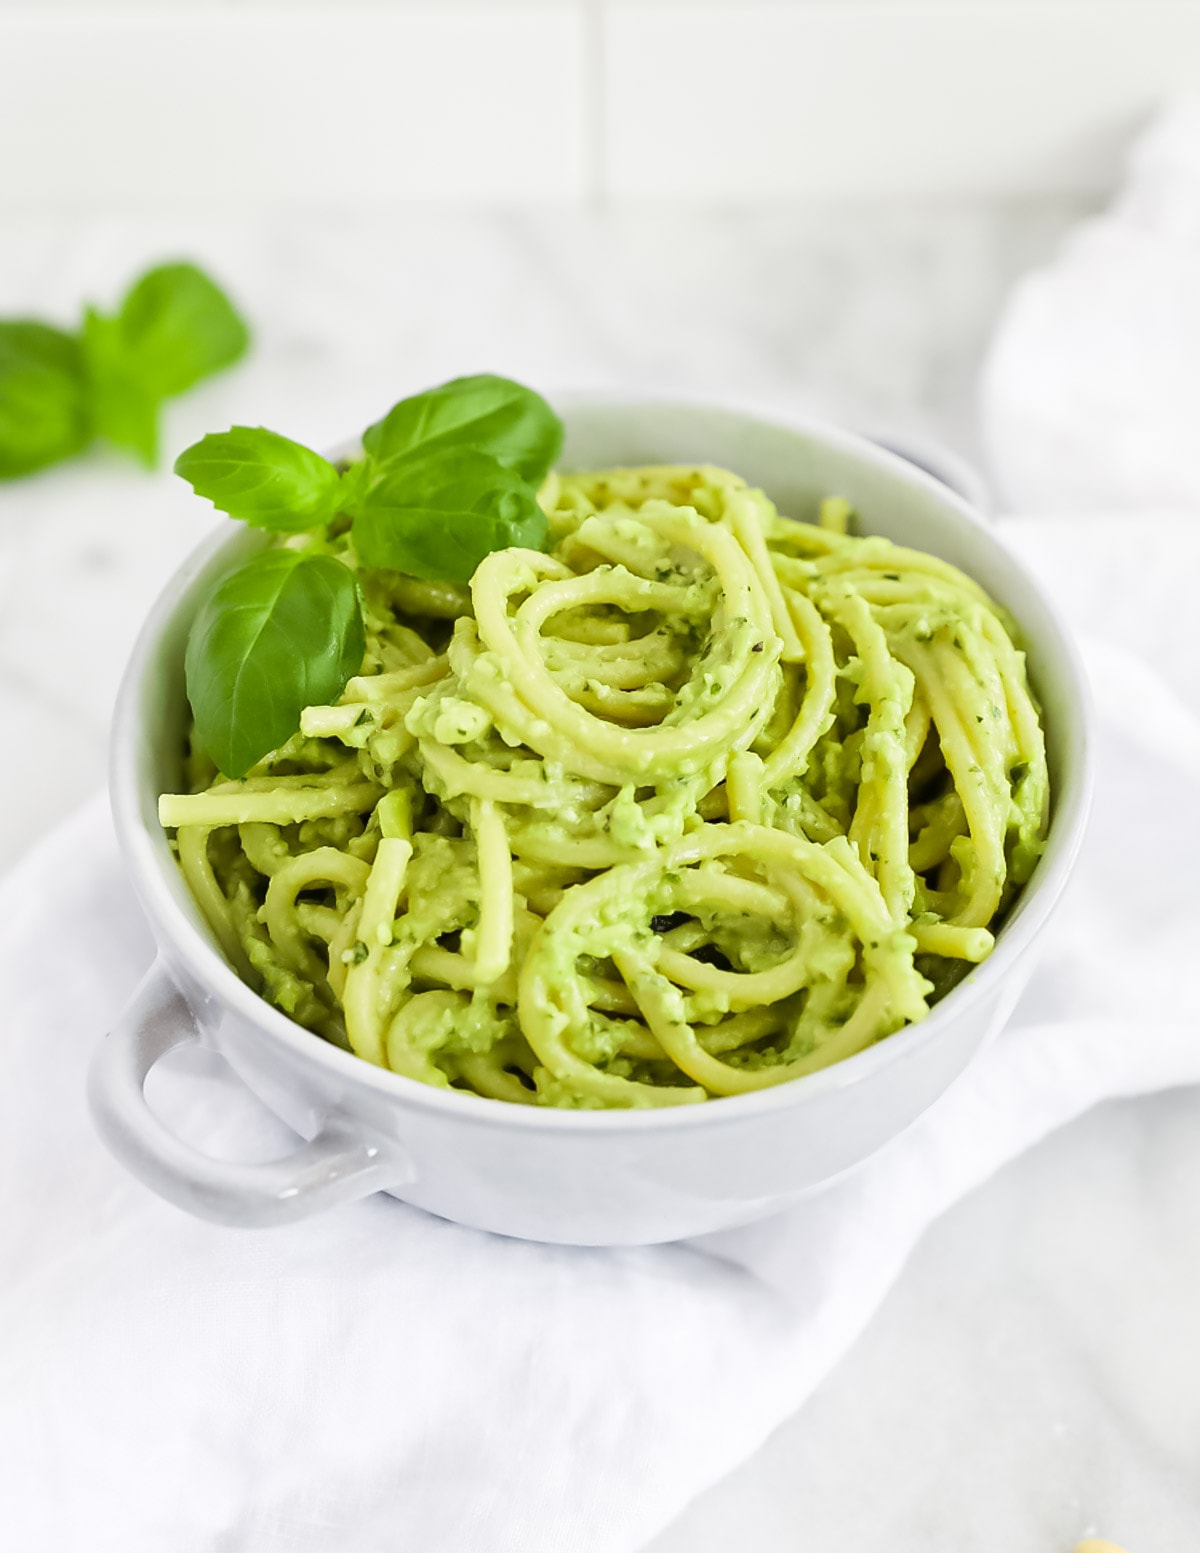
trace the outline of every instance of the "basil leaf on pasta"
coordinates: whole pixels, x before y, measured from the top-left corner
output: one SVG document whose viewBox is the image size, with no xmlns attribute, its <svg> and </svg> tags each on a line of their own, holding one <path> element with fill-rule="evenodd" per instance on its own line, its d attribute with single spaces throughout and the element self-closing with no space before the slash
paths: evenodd
<svg viewBox="0 0 1200 1553">
<path fill-rule="evenodd" d="M 489 455 L 478 451 L 447 448 L 387 468 L 363 495 L 354 519 L 353 540 L 361 562 L 368 567 L 399 571 L 429 581 L 468 582 L 485 555 L 510 546 L 544 549 L 549 526 L 531 485 Z"/>
<path fill-rule="evenodd" d="M 225 775 L 238 778 L 298 730 L 304 707 L 336 701 L 349 678 L 361 667 L 366 642 L 356 583 L 351 571 L 332 557 L 278 549 L 264 553 L 227 576 L 203 604 L 190 630 L 185 665 L 187 692 L 200 742 Z"/>
<path fill-rule="evenodd" d="M 64 331 L 33 321 L 0 322 L 0 479 L 15 478 L 74 455 L 88 443 L 90 432 L 79 340 Z"/>
<path fill-rule="evenodd" d="M 337 514 L 343 493 L 337 469 L 323 457 L 300 444 L 267 429 L 236 426 L 224 433 L 212 434 L 185 450 L 174 463 L 175 472 L 190 483 L 197 494 L 208 499 L 220 510 L 251 525 L 281 532 L 302 532 L 327 523 Z"/>
<path fill-rule="evenodd" d="M 532 483 L 539 484 L 559 454 L 563 439 L 563 424 L 542 396 L 511 380 L 487 373 L 456 379 L 397 403 L 387 415 L 364 433 L 362 446 L 372 461 L 379 466 L 448 448 L 470 448 L 485 452 Z"/>
</svg>

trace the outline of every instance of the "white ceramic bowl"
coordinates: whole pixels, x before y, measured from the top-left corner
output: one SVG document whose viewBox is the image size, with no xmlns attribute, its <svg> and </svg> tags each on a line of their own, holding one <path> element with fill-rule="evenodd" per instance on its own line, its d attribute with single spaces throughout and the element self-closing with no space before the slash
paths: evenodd
<svg viewBox="0 0 1200 1553">
<path fill-rule="evenodd" d="M 1084 826 L 1090 786 L 1087 695 L 1076 656 L 1046 598 L 980 518 L 946 486 L 868 442 L 817 423 L 774 424 L 732 411 L 693 404 L 578 401 L 567 407 L 566 466 L 582 467 L 657 462 L 708 462 L 728 466 L 762 487 L 792 516 L 811 515 L 820 496 L 842 494 L 859 510 L 863 529 L 942 556 L 977 578 L 1019 621 L 1045 718 L 1054 798 L 1046 855 L 1001 931 L 994 952 L 925 1019 L 832 1068 L 775 1088 L 692 1107 L 630 1112 L 575 1112 L 519 1107 L 421 1084 L 373 1066 L 309 1033 L 255 995 L 225 963 L 187 890 L 155 816 L 158 793 L 179 787 L 184 711 L 182 660 L 189 621 L 215 580 L 264 541 L 239 527 L 202 546 L 180 570 L 156 605 L 135 647 L 116 709 L 112 748 L 112 797 L 121 848 L 160 949 L 158 960 L 95 1058 L 89 1094 L 98 1128 L 113 1152 L 152 1189 L 192 1212 L 229 1224 L 281 1223 L 381 1189 L 459 1223 L 526 1238 L 581 1244 L 649 1243 L 693 1235 L 765 1216 L 865 1159 L 912 1123 L 950 1084 L 1007 1016 L 1027 979 L 1040 934 L 1071 870 Z M 211 1160 L 174 1136 L 146 1105 L 142 1085 L 151 1066 L 169 1049 L 192 1041 L 215 1047 L 246 1084 L 307 1141 L 278 1163 L 247 1165 Z"/>
</svg>

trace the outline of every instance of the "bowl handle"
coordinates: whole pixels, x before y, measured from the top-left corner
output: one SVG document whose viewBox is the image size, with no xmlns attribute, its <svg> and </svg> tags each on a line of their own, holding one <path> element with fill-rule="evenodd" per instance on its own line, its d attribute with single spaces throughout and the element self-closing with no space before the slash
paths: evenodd
<svg viewBox="0 0 1200 1553">
<path fill-rule="evenodd" d="M 100 1136 L 117 1159 L 156 1193 L 195 1215 L 227 1225 L 255 1227 L 288 1223 L 414 1178 L 413 1166 L 397 1145 L 372 1138 L 360 1125 L 328 1117 L 312 1140 L 281 1160 L 252 1164 L 215 1160 L 178 1138 L 151 1110 L 144 1095 L 145 1079 L 155 1063 L 169 1051 L 202 1039 L 191 1009 L 160 960 L 153 965 L 93 1057 L 88 1082 L 89 1105 Z"/>
</svg>

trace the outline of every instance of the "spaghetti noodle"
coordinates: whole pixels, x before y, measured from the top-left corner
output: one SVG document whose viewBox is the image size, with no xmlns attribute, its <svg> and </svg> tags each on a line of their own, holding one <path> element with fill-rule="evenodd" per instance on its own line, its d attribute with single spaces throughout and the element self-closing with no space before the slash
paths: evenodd
<svg viewBox="0 0 1200 1553">
<path fill-rule="evenodd" d="M 836 1063 L 915 1020 L 992 947 L 994 928 L 1040 855 L 1048 816 L 1048 777 L 1039 716 L 1007 621 L 978 585 L 945 562 L 876 537 L 851 537 L 845 502 L 827 500 L 813 524 L 780 517 L 764 494 L 718 468 L 650 468 L 549 476 L 540 495 L 554 541 L 549 554 L 509 548 L 486 556 L 466 589 L 361 569 L 367 657 L 336 705 L 307 708 L 298 734 L 240 781 L 221 780 L 197 750 L 190 755 L 191 791 L 160 800 L 187 882 L 231 965 L 261 994 L 312 1031 L 402 1075 L 510 1102 L 588 1108 L 681 1105 L 770 1086 Z M 358 566 L 346 537 L 332 543 L 347 565 Z"/>
</svg>

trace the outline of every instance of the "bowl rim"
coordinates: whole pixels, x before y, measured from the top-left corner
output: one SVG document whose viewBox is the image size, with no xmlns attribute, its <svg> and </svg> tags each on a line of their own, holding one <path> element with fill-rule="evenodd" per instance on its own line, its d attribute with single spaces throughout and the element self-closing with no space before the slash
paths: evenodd
<svg viewBox="0 0 1200 1553">
<path fill-rule="evenodd" d="M 169 943 L 168 966 L 181 962 L 219 1007 L 231 1010 L 301 1062 L 325 1069 L 348 1089 L 365 1088 L 394 1107 L 440 1115 L 466 1126 L 587 1136 L 683 1130 L 740 1123 L 752 1116 L 800 1106 L 822 1094 L 863 1084 L 881 1070 L 908 1061 L 1000 983 L 1044 927 L 1070 875 L 1082 842 L 1093 786 L 1093 716 L 1089 686 L 1077 648 L 1041 584 L 999 538 L 994 526 L 958 493 L 901 456 L 859 434 L 804 415 L 773 416 L 706 399 L 646 394 L 575 394 L 554 396 L 568 419 L 572 411 L 602 409 L 718 412 L 769 428 L 814 438 L 931 497 L 998 550 L 1042 608 L 1057 669 L 1069 686 L 1075 715 L 1064 740 L 1062 767 L 1046 848 L 1019 899 L 1019 909 L 999 930 L 994 949 L 921 1020 L 822 1070 L 758 1090 L 691 1105 L 599 1110 L 513 1105 L 451 1088 L 444 1090 L 377 1066 L 311 1032 L 254 992 L 234 971 L 215 945 L 185 913 L 167 881 L 175 863 L 161 828 L 143 823 L 139 790 L 140 708 L 147 682 L 156 671 L 162 643 L 197 575 L 245 537 L 246 529 L 229 521 L 201 541 L 175 570 L 151 607 L 136 639 L 116 700 L 110 746 L 110 794 L 119 847 L 160 950 Z"/>
</svg>

